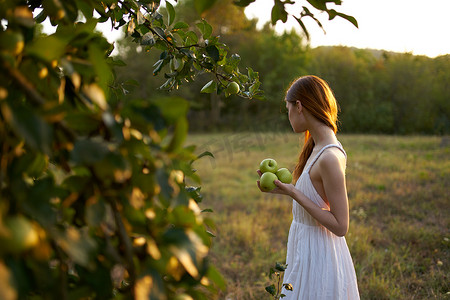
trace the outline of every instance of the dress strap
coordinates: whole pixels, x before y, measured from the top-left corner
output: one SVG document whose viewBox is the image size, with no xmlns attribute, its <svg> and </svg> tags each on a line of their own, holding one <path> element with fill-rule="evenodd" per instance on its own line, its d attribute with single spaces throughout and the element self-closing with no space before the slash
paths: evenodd
<svg viewBox="0 0 450 300">
<path fill-rule="evenodd" d="M 340 142 L 338 140 L 338 144 L 329 144 L 320 149 L 320 150 L 313 159 L 306 169 L 306 170 L 308 174 L 310 170 L 314 164 L 318 159 L 323 152 L 327 149 L 333 147 L 335 147 L 341 150 L 347 159 L 347 155 Z"/>
</svg>

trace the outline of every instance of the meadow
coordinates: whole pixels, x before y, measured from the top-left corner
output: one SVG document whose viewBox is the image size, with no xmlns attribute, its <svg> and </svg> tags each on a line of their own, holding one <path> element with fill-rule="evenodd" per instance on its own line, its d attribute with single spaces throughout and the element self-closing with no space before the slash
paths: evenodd
<svg viewBox="0 0 450 300">
<path fill-rule="evenodd" d="M 355 266 L 361 299 L 450 299 L 449 275 L 450 241 L 449 195 L 450 179 L 450 146 L 447 138 L 428 136 L 341 135 L 337 136 L 348 153 L 347 173 L 347 185 L 350 209 L 350 227 L 346 238 Z M 292 199 L 260 192 L 256 185 L 258 165 L 261 160 L 268 157 L 276 159 L 279 165 L 293 169 L 303 137 L 292 133 L 239 132 L 235 133 L 196 134 L 189 136 L 187 144 L 196 144 L 198 153 L 210 150 L 216 158 L 204 157 L 193 164 L 202 180 L 203 209 L 209 208 L 214 211 L 205 213 L 215 221 L 215 228 L 210 229 L 216 236 L 213 240 L 211 259 L 227 280 L 227 288 L 219 295 L 218 299 L 234 300 L 271 299 L 263 288 L 271 282 L 268 277 L 269 269 L 276 263 L 285 261 L 287 237 L 291 219 Z"/>
</svg>

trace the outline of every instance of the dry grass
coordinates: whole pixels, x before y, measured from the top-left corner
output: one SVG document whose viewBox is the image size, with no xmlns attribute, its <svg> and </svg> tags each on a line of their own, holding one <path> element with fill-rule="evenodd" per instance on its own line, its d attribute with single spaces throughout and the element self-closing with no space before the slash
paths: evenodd
<svg viewBox="0 0 450 300">
<path fill-rule="evenodd" d="M 346 237 L 354 262 L 362 299 L 449 299 L 449 254 L 450 238 L 449 227 L 450 146 L 440 146 L 441 138 L 417 136 L 412 137 L 351 135 L 342 135 L 338 137 L 348 153 L 347 182 L 349 195 L 351 219 L 350 230 Z M 236 133 L 232 134 L 203 134 L 190 136 L 189 143 L 197 144 L 199 153 L 206 150 L 213 152 L 216 159 L 204 158 L 194 163 L 202 180 L 203 208 L 211 208 L 215 211 L 211 215 L 217 226 L 211 258 L 228 281 L 228 287 L 219 299 L 268 299 L 264 288 L 268 283 L 267 273 L 276 261 L 285 262 L 288 229 L 291 221 L 291 198 L 262 194 L 256 186 L 258 164 L 263 158 L 274 157 L 280 165 L 293 169 L 299 149 L 299 136 L 285 133 Z"/>
</svg>

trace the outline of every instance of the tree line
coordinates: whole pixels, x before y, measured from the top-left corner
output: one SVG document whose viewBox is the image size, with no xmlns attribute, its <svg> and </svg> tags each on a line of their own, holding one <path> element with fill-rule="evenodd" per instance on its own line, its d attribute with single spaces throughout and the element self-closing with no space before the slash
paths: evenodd
<svg viewBox="0 0 450 300">
<path fill-rule="evenodd" d="M 326 80 L 332 88 L 338 101 L 340 109 L 340 131 L 350 133 L 414 134 L 429 134 L 444 135 L 450 133 L 450 54 L 433 58 L 405 53 L 395 53 L 382 50 L 362 49 L 340 46 L 311 48 L 304 34 L 294 30 L 279 34 L 268 24 L 258 30 L 255 20 L 248 20 L 243 11 L 235 7 L 229 10 L 223 9 L 211 10 L 206 17 L 232 53 L 238 53 L 245 66 L 258 71 L 265 98 L 262 103 L 260 100 L 240 101 L 236 96 L 226 97 L 213 94 L 197 94 L 206 82 L 200 74 L 197 81 L 190 85 L 171 92 L 189 100 L 191 104 L 190 121 L 190 130 L 200 132 L 246 130 L 289 130 L 289 124 L 284 109 L 284 94 L 290 82 L 297 77 L 308 74 L 315 74 Z M 143 52 L 141 47 L 130 46 L 126 39 L 120 42 L 120 55 L 128 65 L 117 71 L 120 76 L 136 78 L 141 84 L 133 91 L 132 95 L 145 99 L 157 97 L 168 92 L 158 89 L 164 79 L 152 76 L 150 70 L 157 57 L 151 58 Z M 188 10 L 184 8 L 180 14 L 189 14 Z M 228 15 L 221 13 L 226 10 Z"/>
</svg>

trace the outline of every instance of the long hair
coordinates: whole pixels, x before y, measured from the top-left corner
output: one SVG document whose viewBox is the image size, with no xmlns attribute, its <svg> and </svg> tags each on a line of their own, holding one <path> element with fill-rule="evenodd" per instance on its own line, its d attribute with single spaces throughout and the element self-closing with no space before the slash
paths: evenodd
<svg viewBox="0 0 450 300">
<path fill-rule="evenodd" d="M 322 79 L 313 75 L 309 75 L 298 78 L 291 83 L 286 94 L 286 101 L 294 103 L 298 100 L 304 108 L 316 118 L 332 129 L 336 134 L 337 130 L 337 118 L 338 108 L 337 103 L 332 91 L 327 83 Z M 302 173 L 306 163 L 312 152 L 314 147 L 314 142 L 310 135 L 309 131 L 305 131 L 304 144 L 299 156 L 297 164 L 293 173 L 294 180 L 296 181 Z"/>
</svg>

